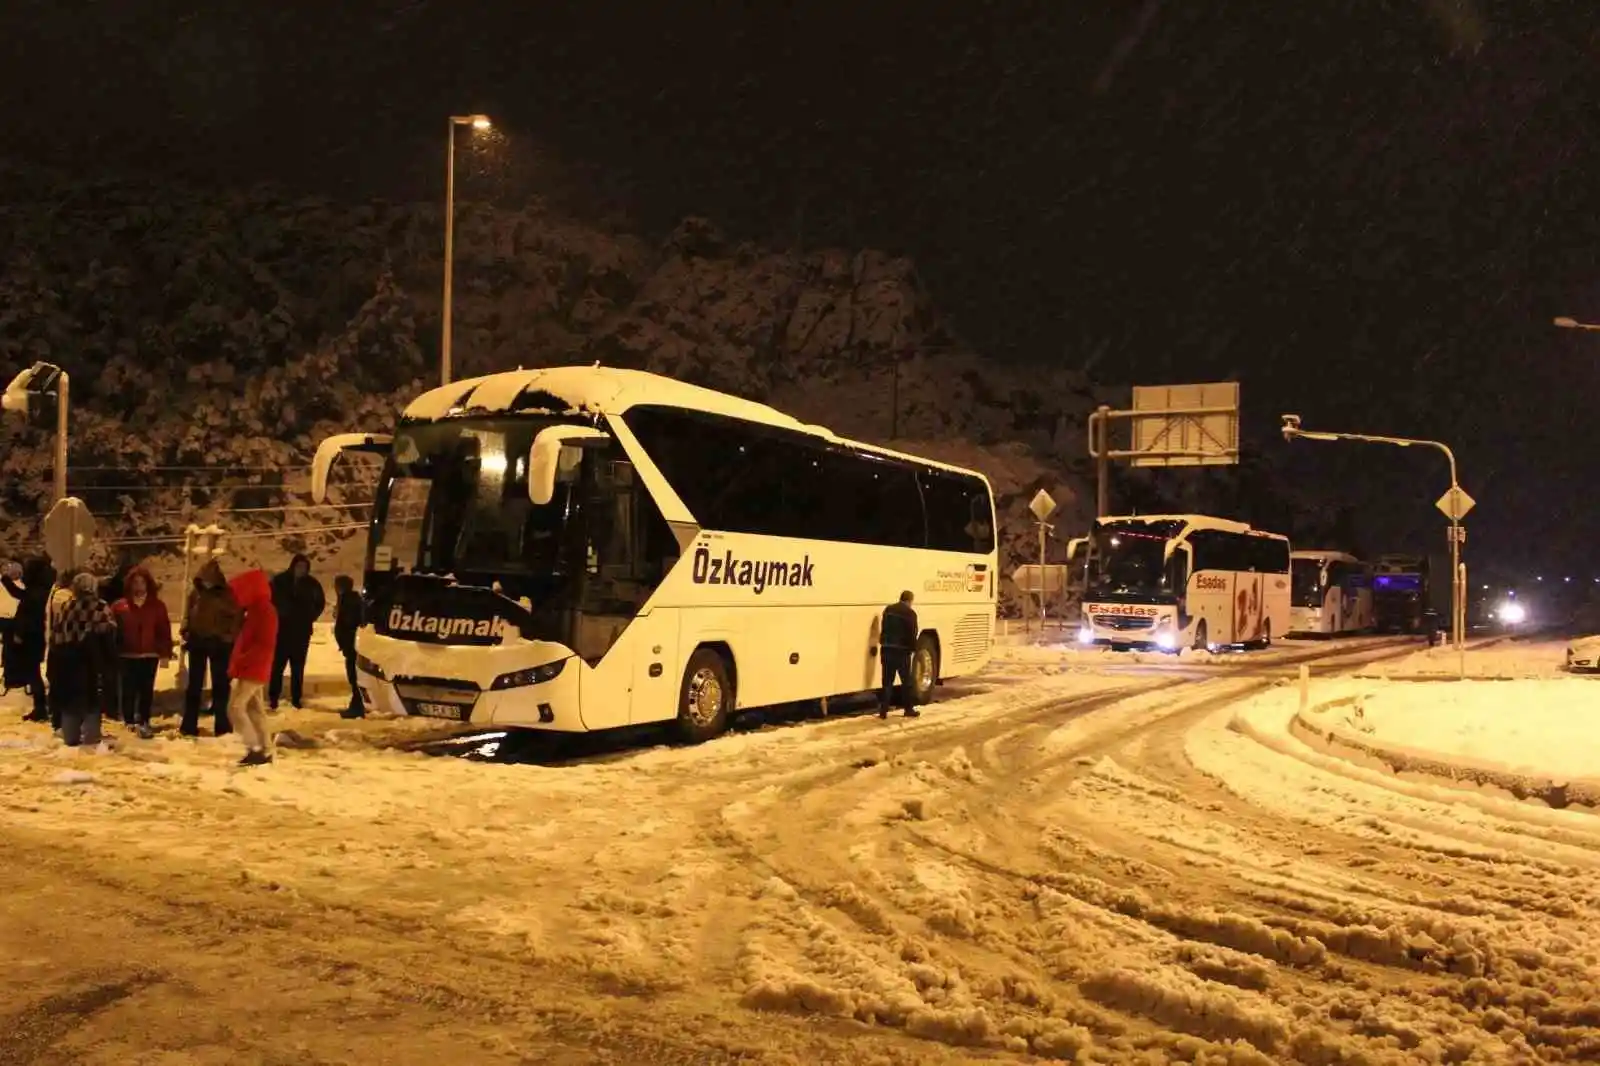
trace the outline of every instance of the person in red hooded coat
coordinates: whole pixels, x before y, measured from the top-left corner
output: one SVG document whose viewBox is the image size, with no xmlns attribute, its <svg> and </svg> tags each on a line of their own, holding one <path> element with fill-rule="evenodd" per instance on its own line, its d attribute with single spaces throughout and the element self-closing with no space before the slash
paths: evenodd
<svg viewBox="0 0 1600 1066">
<path fill-rule="evenodd" d="M 234 642 L 228 672 L 234 683 L 227 712 L 231 723 L 248 749 L 240 764 L 245 767 L 272 763 L 271 738 L 266 723 L 265 690 L 273 667 L 278 635 L 278 619 L 269 578 L 263 570 L 257 568 L 236 575 L 228 584 L 235 601 L 243 613 L 243 620 Z"/>
<path fill-rule="evenodd" d="M 158 587 L 146 568 L 136 567 L 128 572 L 124 585 L 124 596 L 111 607 L 118 631 L 118 651 L 121 662 L 121 717 L 126 724 L 138 730 L 140 736 L 147 739 L 152 736 L 151 719 L 155 683 L 159 667 L 171 662 L 174 653 L 172 627 L 167 607 L 160 598 Z"/>
</svg>

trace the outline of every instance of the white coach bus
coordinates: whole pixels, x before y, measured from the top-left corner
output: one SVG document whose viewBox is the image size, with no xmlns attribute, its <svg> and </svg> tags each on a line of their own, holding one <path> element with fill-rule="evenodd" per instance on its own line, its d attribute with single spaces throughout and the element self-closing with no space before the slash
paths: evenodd
<svg viewBox="0 0 1600 1066">
<path fill-rule="evenodd" d="M 1239 645 L 1263 647 L 1290 628 L 1290 546 L 1285 536 L 1254 530 L 1242 523 L 1199 515 L 1172 516 L 1110 517 L 1097 520 L 1091 535 L 1089 570 L 1079 635 L 1080 643 L 1177 651 L 1189 647 L 1207 649 Z"/>
<path fill-rule="evenodd" d="M 384 454 L 363 580 L 370 622 L 358 635 L 358 685 L 369 708 L 503 727 L 582 731 L 674 720 L 686 740 L 712 738 L 738 710 L 874 690 L 878 686 L 877 625 L 883 607 L 911 589 L 921 629 L 911 668 L 919 700 L 940 680 L 979 671 L 990 657 L 997 603 L 995 512 L 989 483 L 981 474 L 843 439 L 759 404 L 651 374 L 596 366 L 521 370 L 456 382 L 424 393 L 405 409 L 392 435 L 344 434 L 322 441 L 313 468 L 313 497 L 323 500 L 331 464 L 347 449 Z"/>
<path fill-rule="evenodd" d="M 1291 553 L 1291 633 L 1324 636 L 1365 632 L 1375 626 L 1371 582 L 1372 568 L 1354 556 L 1344 552 L 1302 550 Z"/>
</svg>

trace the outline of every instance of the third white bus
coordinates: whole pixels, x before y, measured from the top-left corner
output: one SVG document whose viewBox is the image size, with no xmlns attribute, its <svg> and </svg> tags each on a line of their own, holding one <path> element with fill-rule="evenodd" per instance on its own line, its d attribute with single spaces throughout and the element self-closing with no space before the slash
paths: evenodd
<svg viewBox="0 0 1600 1066">
<path fill-rule="evenodd" d="M 1365 632 L 1375 626 L 1371 580 L 1372 568 L 1352 554 L 1337 551 L 1297 550 L 1291 554 L 1291 633 L 1324 636 Z"/>
<path fill-rule="evenodd" d="M 1244 523 L 1201 515 L 1105 517 L 1096 521 L 1091 537 L 1088 577 L 1079 636 L 1080 643 L 1177 651 L 1186 648 L 1213 649 L 1230 646 L 1264 647 L 1290 629 L 1290 546 L 1286 536 L 1255 530 Z"/>
</svg>

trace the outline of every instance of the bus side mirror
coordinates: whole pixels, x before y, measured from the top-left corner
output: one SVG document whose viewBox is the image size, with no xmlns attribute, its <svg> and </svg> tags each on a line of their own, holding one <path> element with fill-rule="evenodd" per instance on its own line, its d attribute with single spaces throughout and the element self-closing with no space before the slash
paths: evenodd
<svg viewBox="0 0 1600 1066">
<path fill-rule="evenodd" d="M 556 484 L 573 480 L 582 461 L 582 441 L 602 441 L 608 439 L 605 433 L 591 428 L 578 426 L 551 426 L 543 430 L 536 436 L 529 453 L 528 476 L 528 492 L 530 501 L 537 506 L 547 505 L 553 500 Z"/>
<path fill-rule="evenodd" d="M 1069 540 L 1067 547 L 1067 559 L 1069 564 L 1075 561 L 1087 543 L 1088 537 L 1077 537 Z"/>
</svg>

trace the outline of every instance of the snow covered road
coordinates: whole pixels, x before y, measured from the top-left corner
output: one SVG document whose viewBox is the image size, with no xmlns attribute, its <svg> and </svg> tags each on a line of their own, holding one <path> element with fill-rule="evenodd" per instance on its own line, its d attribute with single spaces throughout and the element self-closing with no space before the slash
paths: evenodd
<svg viewBox="0 0 1600 1066">
<path fill-rule="evenodd" d="M 915 721 L 847 718 L 733 735 L 700 747 L 629 750 L 551 766 L 474 763 L 395 750 L 409 723 L 347 728 L 257 776 L 233 771 L 227 744 L 170 741 L 104 757 L 48 753 L 23 726 L 0 727 L 0 943 L 15 962 L 0 973 L 1 1062 L 302 1062 L 946 1063 L 984 1061 L 1407 1063 L 1590 1060 L 1600 1055 L 1600 1014 L 1588 1000 L 1600 971 L 1599 830 L 1592 819 L 1385 782 L 1382 775 L 1229 727 L 1242 702 L 1285 699 L 1289 660 L 1251 669 L 1026 672 L 1015 662 Z M 1327 646 L 1318 667 L 1358 666 L 1397 647 L 1382 641 Z"/>
</svg>

